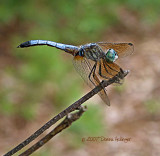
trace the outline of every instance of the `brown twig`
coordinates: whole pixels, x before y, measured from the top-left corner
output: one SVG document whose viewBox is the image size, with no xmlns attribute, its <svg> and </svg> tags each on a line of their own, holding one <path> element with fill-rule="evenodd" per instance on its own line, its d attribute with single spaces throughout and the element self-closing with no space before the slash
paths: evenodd
<svg viewBox="0 0 160 156">
<path fill-rule="evenodd" d="M 46 143 L 57 134 L 61 132 L 63 130 L 69 127 L 72 123 L 80 118 L 85 111 L 86 111 L 87 107 L 80 107 L 78 112 L 72 113 L 67 115 L 65 119 L 57 126 L 49 133 L 39 141 L 36 143 L 31 147 L 27 150 L 21 154 L 19 155 L 22 156 L 27 156 L 31 154 L 37 150 Z"/>
<path fill-rule="evenodd" d="M 3 156 L 10 156 L 12 155 L 23 148 L 36 138 L 40 135 L 46 130 L 54 124 L 59 120 L 71 112 L 75 110 L 79 107 L 86 101 L 96 94 L 104 88 L 115 82 L 117 82 L 119 79 L 120 78 L 122 79 L 123 78 L 130 72 L 128 71 L 124 71 L 122 70 L 120 74 L 120 75 L 117 76 L 117 75 L 110 79 L 108 81 L 104 80 L 97 86 L 92 90 L 77 101 L 71 105 L 54 117 L 39 129 L 33 134 L 25 140 L 10 151 Z"/>
</svg>

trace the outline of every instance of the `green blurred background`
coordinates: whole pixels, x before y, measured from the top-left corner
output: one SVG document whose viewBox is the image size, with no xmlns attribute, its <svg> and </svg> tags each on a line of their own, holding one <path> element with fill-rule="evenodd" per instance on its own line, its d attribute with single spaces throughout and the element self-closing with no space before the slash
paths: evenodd
<svg viewBox="0 0 160 156">
<path fill-rule="evenodd" d="M 160 88 L 159 78 L 160 74 L 160 65 L 159 61 L 160 57 L 160 17 L 160 0 L 111 0 L 84 0 L 78 1 L 64 0 L 58 1 L 40 0 L 30 1 L 10 0 L 0 1 L 0 141 L 0 154 L 3 154 L 18 144 L 30 135 L 43 124 L 55 115 L 85 94 L 89 89 L 74 69 L 71 56 L 57 49 L 45 46 L 20 49 L 15 48 L 21 43 L 32 39 L 40 39 L 49 40 L 62 43 L 77 45 L 93 42 L 103 41 L 114 42 L 132 42 L 135 46 L 135 54 L 117 62 L 124 69 L 131 69 L 130 75 L 125 78 L 125 83 L 121 86 L 109 87 L 108 92 L 111 103 L 111 107 L 106 107 L 98 96 L 88 101 L 88 110 L 79 121 L 75 123 L 68 129 L 47 144 L 33 155 L 37 156 L 64 155 L 75 155 L 79 156 L 84 155 L 88 156 L 92 154 L 94 156 L 99 155 L 134 155 L 138 156 L 145 155 L 155 155 L 160 152 L 158 145 L 160 145 L 160 133 L 159 118 L 160 98 L 159 100 Z M 132 138 L 129 143 L 118 142 L 81 142 L 82 138 L 86 138 L 91 136 L 97 136 L 114 137 L 119 136 Z"/>
</svg>

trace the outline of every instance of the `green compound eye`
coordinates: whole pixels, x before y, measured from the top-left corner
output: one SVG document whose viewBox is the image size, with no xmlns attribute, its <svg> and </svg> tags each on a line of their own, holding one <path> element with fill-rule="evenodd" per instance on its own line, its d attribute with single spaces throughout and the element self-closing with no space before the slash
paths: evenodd
<svg viewBox="0 0 160 156">
<path fill-rule="evenodd" d="M 114 62 L 118 57 L 118 56 L 115 50 L 113 49 L 109 49 L 106 54 L 106 61 L 110 62 Z"/>
</svg>

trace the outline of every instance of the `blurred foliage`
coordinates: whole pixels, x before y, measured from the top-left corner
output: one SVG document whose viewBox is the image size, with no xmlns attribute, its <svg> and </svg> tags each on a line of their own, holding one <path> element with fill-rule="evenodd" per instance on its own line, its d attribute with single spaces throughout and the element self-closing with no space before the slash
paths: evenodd
<svg viewBox="0 0 160 156">
<path fill-rule="evenodd" d="M 115 91 L 120 94 L 121 93 L 124 91 L 126 86 L 124 85 L 127 85 L 123 82 L 122 84 L 117 84 L 119 85 L 116 84 L 114 88 Z"/>
<path fill-rule="evenodd" d="M 73 124 L 70 128 L 70 130 L 74 133 L 80 134 L 80 136 L 84 135 L 85 134 L 87 136 L 94 136 L 103 135 L 104 131 L 104 129 L 103 125 L 102 120 L 99 119 L 103 119 L 103 116 L 101 112 L 102 112 L 99 108 L 98 106 L 94 106 L 90 105 L 88 108 L 87 112 L 85 113 L 84 113 L 83 117 L 78 120 L 76 124 Z"/>
<path fill-rule="evenodd" d="M 15 18 L 20 18 L 21 22 L 26 23 L 26 29 L 30 28 L 28 32 L 27 31 L 28 38 L 37 38 L 42 37 L 45 39 L 53 39 L 56 41 L 71 43 L 80 43 L 85 42 L 84 37 L 86 41 L 91 41 L 97 40 L 102 33 L 103 33 L 106 28 L 118 23 L 118 18 L 117 11 L 121 6 L 125 8 L 125 6 L 133 11 L 135 11 L 140 18 L 145 21 L 152 23 L 154 19 L 158 19 L 160 11 L 159 10 L 160 0 L 154 0 L 153 1 L 147 0 L 140 0 L 142 1 L 137 0 L 133 1 L 134 0 L 124 0 L 120 1 L 116 0 L 108 1 L 110 0 L 97 0 L 77 1 L 79 0 L 72 1 L 70 0 L 66 2 L 65 0 L 57 1 L 41 0 L 37 1 L 33 1 L 29 0 L 23 2 L 19 0 L 11 1 L 13 0 L 6 0 L 1 2 L 0 9 L 0 20 L 1 24 L 7 23 Z"/>
<path fill-rule="evenodd" d="M 138 12 L 139 13 L 143 23 L 144 21 L 147 24 L 152 24 L 150 25 L 155 24 L 153 23 L 159 19 L 160 9 L 159 11 L 160 1 L 158 0 L 154 0 L 152 1 L 148 0 L 144 0 L 138 1 L 140 0 L 133 0 L 135 1 L 131 0 L 124 0 L 131 9 Z"/>
<path fill-rule="evenodd" d="M 16 61 L 21 62 L 16 66 L 8 65 L 6 68 L 6 73 L 8 77 L 10 77 L 13 84 L 2 88 L 0 93 L 1 103 L 0 108 L 2 112 L 9 114 L 15 112 L 27 112 L 24 116 L 26 118 L 30 118 L 30 116 L 34 116 L 35 111 L 27 111 L 27 107 L 34 109 L 36 103 L 40 103 L 45 95 L 46 86 L 49 86 L 51 90 L 55 93 L 53 102 L 60 106 L 67 105 L 72 101 L 73 97 L 79 97 L 81 83 L 74 76 L 70 76 L 72 67 L 71 63 L 71 59 L 68 59 L 68 56 L 64 54 L 67 58 L 64 58 L 59 50 L 48 48 L 50 47 L 37 47 L 25 49 L 14 49 L 17 45 L 24 41 L 32 39 L 44 39 L 57 41 L 65 43 L 75 44 L 96 41 L 107 27 L 117 24 L 119 21 L 117 13 L 118 8 L 125 6 L 133 11 L 137 12 L 138 16 L 148 22 L 154 22 L 151 20 L 158 18 L 160 1 L 156 0 L 151 1 L 149 0 L 124 0 L 120 1 L 116 0 L 108 1 L 110 0 L 97 0 L 77 1 L 79 0 L 72 1 L 70 0 L 66 2 L 65 0 L 57 1 L 41 0 L 37 1 L 3 0 L 0 6 L 0 16 L 1 28 L 11 24 L 15 19 L 21 22 L 18 33 L 12 33 L 9 40 L 12 48 L 11 51 L 12 55 L 16 58 Z M 19 101 L 13 98 L 19 94 L 21 96 Z M 14 107 L 19 105 L 18 109 Z"/>
<path fill-rule="evenodd" d="M 38 103 L 42 102 L 44 98 L 48 97 L 46 89 L 51 90 L 53 98 L 50 99 L 58 109 L 64 105 L 68 105 L 75 97 L 79 98 L 80 92 L 81 84 L 75 73 L 75 78 L 69 74 L 73 75 L 72 70 L 71 60 L 68 55 L 62 53 L 58 50 L 47 47 L 35 47 L 24 49 L 14 49 L 17 45 L 24 41 L 32 39 L 44 39 L 62 42 L 62 43 L 75 44 L 96 41 L 107 28 L 118 23 L 119 21 L 117 13 L 117 10 L 122 7 L 126 7 L 137 13 L 140 18 L 152 23 L 152 19 L 156 20 L 159 14 L 159 8 L 160 0 L 155 0 L 151 1 L 147 0 L 124 0 L 120 1 L 116 0 L 108 1 L 110 0 L 97 0 L 77 1 L 79 0 L 72 1 L 70 0 L 66 2 L 65 0 L 58 1 L 40 0 L 33 1 L 29 0 L 27 1 L 11 0 L 1 1 L 0 10 L 0 16 L 1 28 L 11 24 L 14 20 L 18 20 L 21 23 L 19 27 L 18 33 L 12 32 L 10 38 L 9 38 L 12 49 L 10 51 L 19 63 L 16 66 L 8 65 L 5 69 L 7 77 L 10 77 L 11 84 L 8 86 L 3 86 L 0 93 L 1 103 L 0 110 L 7 115 L 21 112 L 22 116 L 27 119 L 34 117 L 35 111 L 29 111 L 36 109 Z M 119 87 L 117 91 L 121 91 Z"/>
<path fill-rule="evenodd" d="M 71 133 L 69 136 L 67 132 L 63 133 L 63 138 L 65 138 L 65 140 L 68 140 L 68 143 L 71 147 L 76 149 L 79 148 L 84 145 L 84 141 L 83 143 L 82 138 L 88 139 L 86 138 L 91 137 L 102 136 L 106 134 L 106 132 L 104 126 L 104 120 L 102 112 L 102 110 L 98 108 L 100 107 L 97 105 L 89 105 L 87 110 L 80 119 L 75 122 L 77 123 L 73 123 L 71 127 L 69 127 L 68 131 L 72 132 Z M 105 127 L 107 127 L 106 123 L 105 122 Z"/>
<path fill-rule="evenodd" d="M 144 103 L 148 112 L 152 114 L 160 113 L 159 112 L 160 108 L 160 104 L 159 106 L 160 100 L 158 99 L 152 99 L 148 100 Z"/>
<path fill-rule="evenodd" d="M 106 29 L 119 24 L 119 20 L 118 9 L 125 7 L 136 14 L 140 18 L 142 22 L 152 25 L 158 18 L 160 13 L 160 0 L 120 0 L 122 1 L 114 0 L 83 0 L 79 1 L 63 0 L 59 1 L 39 0 L 32 1 L 32 0 L 23 1 L 19 0 L 2 0 L 0 6 L 0 31 L 1 35 L 0 36 L 7 53 L 14 60 L 14 64 L 9 62 L 3 69 L 1 69 L 3 76 L 0 86 L 0 113 L 10 116 L 17 114 L 27 120 L 32 120 L 36 115 L 39 103 L 45 103 L 45 102 L 53 105 L 53 109 L 61 110 L 80 97 L 82 90 L 82 84 L 78 75 L 72 69 L 71 57 L 57 49 L 49 47 L 34 47 L 23 49 L 16 49 L 16 46 L 24 41 L 34 39 L 45 39 L 63 43 L 76 45 L 100 40 L 100 38 L 106 30 Z M 90 108 L 79 121 L 70 128 L 72 132 L 80 134 L 97 135 L 102 135 L 103 127 L 101 123 L 101 117 L 97 107 Z M 121 88 L 117 87 L 117 92 L 122 92 L 125 88 L 123 85 Z M 157 102 L 151 110 L 155 111 L 158 107 Z M 153 102 L 149 101 L 145 106 L 150 107 Z M 1 53 L 5 53 L 5 50 L 0 50 Z"/>
</svg>

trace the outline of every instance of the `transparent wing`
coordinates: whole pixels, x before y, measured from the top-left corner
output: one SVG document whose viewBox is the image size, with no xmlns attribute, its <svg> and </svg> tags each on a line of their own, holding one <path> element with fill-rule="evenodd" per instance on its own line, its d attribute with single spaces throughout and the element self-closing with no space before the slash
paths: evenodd
<svg viewBox="0 0 160 156">
<path fill-rule="evenodd" d="M 113 43 L 101 42 L 97 42 L 97 44 L 101 47 L 103 51 L 107 51 L 109 49 L 114 49 L 117 53 L 119 57 L 124 57 L 132 54 L 134 50 L 134 47 L 132 43 Z"/>
<path fill-rule="evenodd" d="M 91 78 L 91 82 L 89 79 L 89 75 L 93 67 L 95 62 L 92 61 L 87 59 L 84 57 L 78 55 L 76 56 L 75 56 L 73 60 L 73 64 L 75 68 L 77 71 L 88 85 L 92 88 L 93 88 L 98 85 L 99 85 L 100 81 L 97 75 L 96 73 L 93 79 L 93 75 L 91 75 L 90 80 Z M 110 102 L 107 95 L 105 88 L 98 93 L 98 94 L 107 105 L 110 106 Z"/>
<path fill-rule="evenodd" d="M 110 63 L 103 59 L 101 59 L 99 63 L 98 61 L 99 70 L 99 74 L 102 78 L 107 79 L 113 78 L 113 77 L 117 75 L 118 78 L 116 82 L 114 83 L 117 84 L 121 84 L 125 81 L 124 80 L 121 75 L 121 74 L 123 71 L 118 65 L 112 62 L 110 62 Z"/>
</svg>

